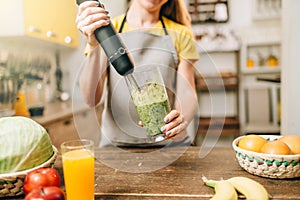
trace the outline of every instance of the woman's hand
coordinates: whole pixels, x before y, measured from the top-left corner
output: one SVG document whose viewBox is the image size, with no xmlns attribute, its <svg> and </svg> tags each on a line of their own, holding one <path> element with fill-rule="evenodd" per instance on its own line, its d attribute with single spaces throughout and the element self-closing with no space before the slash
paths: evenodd
<svg viewBox="0 0 300 200">
<path fill-rule="evenodd" d="M 95 37 L 94 32 L 97 28 L 108 25 L 110 22 L 110 16 L 109 16 L 107 11 L 103 8 L 99 7 L 99 2 L 95 1 L 85 1 L 79 5 L 77 14 L 76 19 L 77 28 L 78 28 L 81 33 L 85 36 L 90 47 L 90 49 L 92 49 L 98 46 L 99 44 Z"/>
<path fill-rule="evenodd" d="M 188 125 L 188 123 L 184 118 L 184 117 L 180 112 L 176 110 L 172 110 L 164 119 L 164 120 L 166 123 L 166 125 L 161 128 L 161 130 L 167 139 L 171 139 L 175 141 L 180 141 L 184 139 L 186 137 L 187 133 L 186 129 Z"/>
<path fill-rule="evenodd" d="M 180 112 L 176 110 L 172 110 L 164 119 L 164 121 L 167 123 L 161 129 L 162 133 L 164 134 L 166 139 L 172 139 L 173 141 L 177 141 L 177 142 L 182 140 L 186 137 L 187 133 L 186 129 L 188 125 L 188 123 L 184 118 L 184 117 Z M 138 123 L 139 126 L 143 127 L 143 124 L 140 120 Z"/>
</svg>

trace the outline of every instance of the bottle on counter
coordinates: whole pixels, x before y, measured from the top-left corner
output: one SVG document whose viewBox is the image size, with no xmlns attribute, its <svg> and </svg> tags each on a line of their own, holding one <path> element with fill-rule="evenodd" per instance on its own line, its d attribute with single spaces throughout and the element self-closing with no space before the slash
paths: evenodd
<svg viewBox="0 0 300 200">
<path fill-rule="evenodd" d="M 37 78 L 33 79 L 27 79 L 25 88 L 26 90 L 26 96 L 27 106 L 29 110 L 31 116 L 42 116 L 43 114 L 45 104 L 46 100 L 45 90 L 45 86 L 44 82 L 42 78 Z"/>
<path fill-rule="evenodd" d="M 270 67 L 274 67 L 278 66 L 278 61 L 277 57 L 271 54 L 268 58 L 267 61 L 268 66 Z"/>
<path fill-rule="evenodd" d="M 273 49 L 271 47 L 269 55 L 267 59 L 267 65 L 270 67 L 274 67 L 278 66 L 278 57 L 273 53 Z"/>
<path fill-rule="evenodd" d="M 250 57 L 247 58 L 247 63 L 246 64 L 247 68 L 253 68 L 254 66 L 254 60 Z"/>
<path fill-rule="evenodd" d="M 265 66 L 265 59 L 262 54 L 263 53 L 257 52 L 258 62 L 258 66 L 263 67 Z"/>
<path fill-rule="evenodd" d="M 254 68 L 254 67 L 256 63 L 255 64 L 255 59 L 253 54 L 249 54 L 247 58 L 246 64 L 247 68 L 250 68 L 248 69 L 253 68 Z"/>
<path fill-rule="evenodd" d="M 17 96 L 17 97 L 16 101 L 14 105 L 15 115 L 17 116 L 21 116 L 30 117 L 30 113 L 28 109 L 27 108 L 26 98 L 25 93 L 23 88 L 21 88 L 18 93 Z"/>
</svg>

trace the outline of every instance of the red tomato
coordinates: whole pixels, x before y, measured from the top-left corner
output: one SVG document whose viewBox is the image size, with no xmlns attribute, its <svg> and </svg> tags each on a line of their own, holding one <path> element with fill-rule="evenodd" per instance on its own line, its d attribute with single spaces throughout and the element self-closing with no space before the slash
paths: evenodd
<svg viewBox="0 0 300 200">
<path fill-rule="evenodd" d="M 34 189 L 29 193 L 26 195 L 24 200 L 65 200 L 65 195 L 63 191 L 59 188 L 55 186 L 47 186 L 45 187 L 39 187 Z"/>
<path fill-rule="evenodd" d="M 25 178 L 23 185 L 23 189 L 25 194 L 27 194 L 32 190 L 36 188 L 48 186 L 53 186 L 60 187 L 60 176 L 57 170 L 53 168 L 40 168 L 33 171 L 29 172 Z"/>
</svg>

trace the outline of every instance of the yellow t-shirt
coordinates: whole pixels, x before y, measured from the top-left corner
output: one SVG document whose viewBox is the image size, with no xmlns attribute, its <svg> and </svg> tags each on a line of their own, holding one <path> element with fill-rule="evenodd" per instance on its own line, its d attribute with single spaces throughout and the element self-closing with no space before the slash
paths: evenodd
<svg viewBox="0 0 300 200">
<path fill-rule="evenodd" d="M 180 60 L 197 60 L 199 59 L 199 55 L 197 51 L 195 40 L 193 40 L 193 36 L 190 30 L 185 26 L 175 22 L 165 17 L 163 17 L 163 21 L 167 30 L 168 34 L 171 38 L 177 52 L 179 61 Z M 112 19 L 112 23 L 116 30 L 116 32 L 119 32 L 120 27 L 124 18 L 124 14 L 123 14 Z M 162 28 L 162 23 L 159 21 L 153 28 L 148 31 L 152 33 L 159 35 L 165 35 L 165 33 Z M 122 32 L 126 32 L 131 31 L 133 30 L 128 26 L 126 22 L 125 22 L 123 27 Z"/>
</svg>

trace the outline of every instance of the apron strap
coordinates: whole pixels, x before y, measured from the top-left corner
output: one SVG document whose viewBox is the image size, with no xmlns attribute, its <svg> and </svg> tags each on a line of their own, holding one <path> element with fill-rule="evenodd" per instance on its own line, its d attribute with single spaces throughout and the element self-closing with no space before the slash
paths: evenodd
<svg viewBox="0 0 300 200">
<path fill-rule="evenodd" d="M 125 14 L 120 27 L 118 33 L 122 33 L 123 27 L 124 29 L 124 23 L 125 25 L 127 13 Z M 159 19 L 161 21 L 162 25 L 165 35 L 168 35 L 168 33 L 166 29 L 165 24 L 162 18 L 162 16 L 160 16 Z"/>
<path fill-rule="evenodd" d="M 161 15 L 160 16 L 159 18 L 162 24 L 163 29 L 165 33 L 165 35 L 168 35 L 168 33 L 164 22 Z"/>
<path fill-rule="evenodd" d="M 123 19 L 120 27 L 118 33 L 122 33 L 123 28 L 126 20 L 127 13 L 126 13 Z"/>
</svg>

